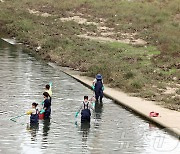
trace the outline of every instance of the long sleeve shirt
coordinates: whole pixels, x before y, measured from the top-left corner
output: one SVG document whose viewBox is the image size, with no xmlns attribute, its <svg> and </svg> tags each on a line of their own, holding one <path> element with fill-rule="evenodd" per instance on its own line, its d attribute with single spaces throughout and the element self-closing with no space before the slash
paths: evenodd
<svg viewBox="0 0 180 154">
<path fill-rule="evenodd" d="M 44 100 L 44 103 L 43 108 L 46 110 L 51 107 L 51 103 L 49 99 L 45 99 L 47 100 Z"/>
</svg>

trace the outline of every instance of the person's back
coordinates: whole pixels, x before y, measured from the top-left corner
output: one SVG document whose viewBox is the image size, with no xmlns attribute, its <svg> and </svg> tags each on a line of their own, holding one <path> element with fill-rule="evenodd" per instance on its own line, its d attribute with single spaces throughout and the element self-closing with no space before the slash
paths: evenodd
<svg viewBox="0 0 180 154">
<path fill-rule="evenodd" d="M 35 124 L 38 123 L 39 119 L 39 113 L 38 109 L 33 109 L 36 110 L 32 112 L 30 118 L 30 122 L 31 124 Z"/>
<path fill-rule="evenodd" d="M 89 102 L 83 102 L 82 105 L 83 106 L 81 112 L 81 123 L 85 122 L 87 122 L 85 121 L 90 122 L 91 113 L 90 108 L 91 107 Z"/>
<path fill-rule="evenodd" d="M 103 86 L 102 80 L 100 79 L 98 79 L 95 84 L 95 90 L 97 91 L 101 91 Z"/>
<path fill-rule="evenodd" d="M 103 91 L 104 89 L 102 75 L 101 74 L 97 74 L 96 77 L 96 78 L 93 83 L 94 84 L 94 88 L 96 101 L 98 101 L 98 100 L 100 96 L 100 102 L 102 102 L 103 95 Z"/>
<path fill-rule="evenodd" d="M 81 111 L 81 123 L 88 122 L 90 122 L 91 113 L 90 109 L 94 110 L 94 109 L 91 104 L 88 100 L 88 96 L 84 96 L 84 101 L 82 102 L 80 107 L 76 113 L 75 117 L 77 117 L 79 112 Z"/>
</svg>

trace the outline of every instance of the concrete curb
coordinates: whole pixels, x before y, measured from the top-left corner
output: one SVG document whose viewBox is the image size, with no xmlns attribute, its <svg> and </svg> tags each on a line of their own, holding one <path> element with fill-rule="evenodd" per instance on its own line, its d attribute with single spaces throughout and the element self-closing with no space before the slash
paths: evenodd
<svg viewBox="0 0 180 154">
<path fill-rule="evenodd" d="M 134 97 L 130 96 L 125 93 L 120 91 L 113 88 L 111 88 L 105 85 L 104 95 L 109 98 L 116 101 L 119 104 L 131 110 L 141 116 L 141 117 L 146 119 L 152 122 L 157 124 L 159 126 L 165 128 L 165 130 L 171 133 L 171 134 L 179 139 L 180 139 L 180 112 L 175 111 L 164 108 L 158 105 L 157 106 L 157 102 L 155 102 L 144 100 L 141 98 Z M 59 66 L 57 67 L 61 69 L 61 71 L 77 80 L 78 81 L 91 89 L 93 78 L 88 77 L 84 76 L 80 76 L 81 72 L 72 70 L 68 68 Z M 151 117 L 150 118 L 149 113 L 153 111 L 160 113 L 158 117 Z M 51 66 L 53 65 L 54 67 L 54 64 L 50 64 Z"/>
</svg>

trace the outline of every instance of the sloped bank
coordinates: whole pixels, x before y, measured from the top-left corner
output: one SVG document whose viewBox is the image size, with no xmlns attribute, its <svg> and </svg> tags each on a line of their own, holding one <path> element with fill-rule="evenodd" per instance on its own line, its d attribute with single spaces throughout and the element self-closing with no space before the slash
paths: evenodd
<svg viewBox="0 0 180 154">
<path fill-rule="evenodd" d="M 164 108 L 158 105 L 156 105 L 156 102 L 154 102 L 141 99 L 143 98 L 134 97 L 130 96 L 123 92 L 118 89 L 108 87 L 108 85 L 105 85 L 105 90 L 104 92 L 105 96 L 106 96 L 114 100 L 119 104 L 126 107 L 143 117 L 157 124 L 162 127 L 166 130 L 170 132 L 179 139 L 180 139 L 180 124 L 179 126 L 180 120 L 180 112 L 175 111 Z M 85 76 L 81 76 L 81 73 L 83 73 L 79 71 L 75 71 L 66 67 L 64 67 L 58 66 L 57 69 L 59 69 L 60 67 L 61 71 L 62 71 L 80 82 L 90 88 L 91 88 L 92 84 L 93 78 Z M 153 111 L 157 112 L 161 115 L 158 117 L 151 117 L 150 118 L 149 113 Z M 56 68 L 56 65 L 53 63 L 49 63 L 49 65 L 55 68 Z M 9 41 L 5 40 L 3 41 L 7 41 L 8 42 Z"/>
<path fill-rule="evenodd" d="M 112 99 L 121 105 L 128 108 L 136 113 L 142 117 L 145 118 L 150 121 L 153 122 L 162 127 L 173 135 L 179 139 L 180 139 L 180 124 L 179 126 L 180 120 L 180 112 L 175 111 L 164 108 L 158 105 L 156 105 L 156 102 L 144 100 L 142 98 L 134 97 L 130 96 L 123 92 L 117 89 L 111 88 L 107 86 L 109 85 L 105 85 L 105 89 L 104 94 L 105 96 Z M 80 82 L 90 88 L 91 88 L 92 84 L 93 78 L 85 76 L 81 76 L 81 72 L 72 70 L 68 68 L 64 67 L 60 67 L 62 71 Z M 153 111 L 159 113 L 159 116 L 157 117 L 151 117 L 150 118 L 149 113 Z M 51 63 L 48 63 L 52 66 L 55 67 L 55 65 Z"/>
</svg>

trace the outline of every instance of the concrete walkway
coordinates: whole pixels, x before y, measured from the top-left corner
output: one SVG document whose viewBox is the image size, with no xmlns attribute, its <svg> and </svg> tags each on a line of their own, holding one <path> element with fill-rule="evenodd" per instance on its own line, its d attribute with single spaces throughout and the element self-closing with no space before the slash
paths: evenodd
<svg viewBox="0 0 180 154">
<path fill-rule="evenodd" d="M 104 95 L 114 100 L 118 103 L 126 107 L 127 107 L 140 115 L 145 118 L 163 127 L 172 133 L 180 139 L 180 112 L 175 111 L 164 108 L 158 105 L 156 105 L 156 102 L 144 100 L 142 98 L 134 97 L 130 96 L 125 93 L 115 89 L 109 87 L 105 85 Z M 92 85 L 93 78 L 88 77 L 80 75 L 80 72 L 72 70 L 71 70 L 68 68 L 61 67 L 61 70 L 65 73 L 69 75 L 77 80 L 82 83 L 89 87 L 93 86 Z M 152 111 L 160 113 L 158 117 L 150 117 L 149 114 Z"/>
</svg>

